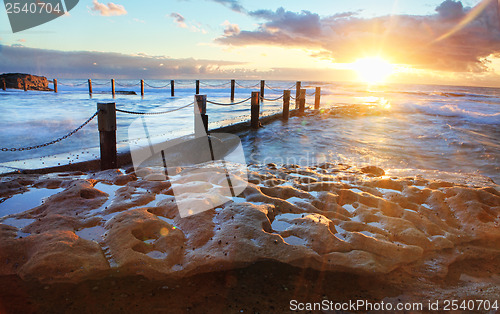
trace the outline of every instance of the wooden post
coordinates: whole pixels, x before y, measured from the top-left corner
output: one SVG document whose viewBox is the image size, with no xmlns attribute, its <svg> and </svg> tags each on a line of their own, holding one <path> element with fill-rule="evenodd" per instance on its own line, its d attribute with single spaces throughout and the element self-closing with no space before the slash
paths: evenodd
<svg viewBox="0 0 500 314">
<path fill-rule="evenodd" d="M 171 85 L 170 83 L 171 87 L 171 97 L 174 97 L 175 93 L 174 88 L 174 80 L 171 80 Z"/>
<path fill-rule="evenodd" d="M 6 88 L 6 84 L 5 79 L 2 79 L 2 90 L 4 90 L 5 92 Z"/>
<path fill-rule="evenodd" d="M 235 79 L 231 80 L 231 101 L 234 101 L 235 89 L 235 80 L 233 80 Z"/>
<path fill-rule="evenodd" d="M 289 113 L 290 95 L 290 90 L 284 90 L 283 93 L 283 120 L 287 121 L 289 118 Z"/>
<path fill-rule="evenodd" d="M 321 91 L 321 87 L 316 87 L 315 96 L 315 107 L 314 107 L 317 111 L 320 107 L 320 103 Z"/>
<path fill-rule="evenodd" d="M 88 79 L 88 85 L 89 95 L 92 96 L 93 92 L 92 87 L 92 83 L 91 79 Z"/>
<path fill-rule="evenodd" d="M 194 124 L 195 137 L 200 137 L 208 135 L 208 116 L 206 113 L 207 95 L 198 95 L 197 93 L 194 97 L 195 106 L 194 104 L 194 112 L 195 126 Z M 200 115 L 201 119 L 196 116 Z"/>
<path fill-rule="evenodd" d="M 58 88 L 57 79 L 53 79 L 54 92 L 56 93 L 58 92 Z"/>
<path fill-rule="evenodd" d="M 199 94 L 200 90 L 200 81 L 198 80 L 196 80 L 196 94 Z"/>
<path fill-rule="evenodd" d="M 25 86 L 23 86 L 25 93 L 27 90 L 27 80 L 25 79 L 23 80 L 24 84 L 23 85 Z"/>
<path fill-rule="evenodd" d="M 115 97 L 115 80 L 113 79 L 111 79 L 112 95 L 114 99 Z"/>
<path fill-rule="evenodd" d="M 115 103 L 98 103 L 97 108 L 99 112 L 98 115 L 98 125 L 100 140 L 101 169 L 102 170 L 113 169 L 117 169 L 117 160 L 116 137 L 116 108 Z"/>
<path fill-rule="evenodd" d="M 306 89 L 300 89 L 299 98 L 299 114 L 303 114 L 305 111 L 305 103 L 306 93 Z"/>
<path fill-rule="evenodd" d="M 260 109 L 260 101 L 259 92 L 252 92 L 251 97 L 251 128 L 254 129 L 258 129 L 260 125 L 259 119 Z"/>
<path fill-rule="evenodd" d="M 260 85 L 260 99 L 263 100 L 265 94 L 264 90 L 265 92 L 265 81 L 263 80 L 261 80 Z"/>
<path fill-rule="evenodd" d="M 299 100 L 301 85 L 301 83 L 302 82 L 298 81 L 296 83 L 296 90 L 295 105 L 295 109 L 298 109 L 299 107 Z"/>
<path fill-rule="evenodd" d="M 142 78 L 140 82 L 141 90 L 141 96 L 144 97 L 144 81 Z"/>
</svg>

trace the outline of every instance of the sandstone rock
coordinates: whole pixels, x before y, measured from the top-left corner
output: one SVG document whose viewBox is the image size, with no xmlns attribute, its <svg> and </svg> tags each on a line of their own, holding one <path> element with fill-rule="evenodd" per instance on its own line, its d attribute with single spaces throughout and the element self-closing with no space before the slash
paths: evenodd
<svg viewBox="0 0 500 314">
<path fill-rule="evenodd" d="M 487 260 L 500 257 L 500 195 L 498 186 L 477 188 L 420 179 L 371 177 L 354 167 L 329 165 L 322 167 L 281 166 L 250 166 L 248 177 L 255 179 L 257 184 L 250 183 L 240 195 L 215 208 L 182 218 L 177 207 L 178 202 L 203 198 L 206 191 L 216 191 L 220 186 L 219 178 L 181 171 L 169 179 L 173 182 L 145 180 L 155 172 L 146 168 L 139 173 L 110 170 L 79 177 L 48 175 L 36 179 L 22 175 L 12 176 L 0 182 L 0 197 L 5 198 L 37 188 L 59 188 L 64 190 L 50 197 L 41 205 L 24 212 L 0 219 L 0 275 L 16 274 L 24 278 L 50 282 L 59 281 L 76 282 L 95 277 L 118 273 L 123 276 L 138 275 L 153 279 L 190 276 L 199 273 L 235 269 L 263 260 L 272 260 L 300 267 L 380 276 L 401 268 L 412 276 L 444 277 L 453 263 L 470 258 Z M 23 227 L 11 222 L 16 219 L 28 223 Z M 305 176 L 317 179 L 313 183 L 301 180 Z M 180 184 L 185 186 L 174 193 L 172 187 Z M 234 185 L 243 184 L 235 177 Z M 354 179 L 344 183 L 347 177 Z"/>
<path fill-rule="evenodd" d="M 48 87 L 48 81 L 46 77 L 27 74 L 17 73 L 6 73 L 0 75 L 0 84 L 4 84 L 1 82 L 5 80 L 6 88 L 19 89 L 24 89 L 25 83 L 28 90 L 48 91 L 52 91 L 54 90 Z"/>
</svg>

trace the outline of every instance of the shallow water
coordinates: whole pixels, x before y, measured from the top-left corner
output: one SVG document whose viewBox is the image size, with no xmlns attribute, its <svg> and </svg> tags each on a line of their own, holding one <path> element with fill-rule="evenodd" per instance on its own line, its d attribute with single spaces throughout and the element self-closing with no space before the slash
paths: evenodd
<svg viewBox="0 0 500 314">
<path fill-rule="evenodd" d="M 10 215 L 15 214 L 21 213 L 28 210 L 43 204 L 44 200 L 45 199 L 64 190 L 63 188 L 53 189 L 39 188 L 34 188 L 24 193 L 14 195 L 6 199 L 4 202 L 0 203 L 0 218 Z"/>
<path fill-rule="evenodd" d="M 333 114 L 302 118 L 292 118 L 289 123 L 275 122 L 256 132 L 249 133 L 242 138 L 247 162 L 312 164 L 325 161 L 335 161 L 358 165 L 377 165 L 385 169 L 434 170 L 487 176 L 500 183 L 500 90 L 491 88 L 407 85 L 395 85 L 372 88 L 360 85 L 317 82 L 302 82 L 310 95 L 316 86 L 322 86 L 322 108 L 347 106 Z M 44 143 L 68 132 L 82 123 L 95 112 L 97 102 L 116 102 L 118 108 L 142 112 L 167 110 L 180 107 L 193 101 L 194 81 L 186 80 L 176 81 L 176 97 L 170 97 L 170 88 L 157 89 L 146 86 L 145 98 L 139 96 L 119 95 L 113 100 L 110 94 L 96 94 L 90 99 L 85 85 L 69 86 L 86 82 L 83 80 L 60 80 L 59 93 L 11 91 L 0 92 L 0 102 L 5 113 L 0 118 L 2 146 L 15 147 Z M 95 118 L 91 123 L 67 140 L 42 149 L 20 152 L 0 152 L 0 160 L 4 166 L 19 168 L 41 167 L 98 158 L 98 136 Z M 125 150 L 143 136 L 142 126 L 146 124 L 151 137 L 166 139 L 192 133 L 193 127 L 193 106 L 169 114 L 143 117 L 117 113 L 119 151 Z M 249 118 L 250 104 L 246 103 L 229 107 L 208 104 L 210 128 L 235 123 Z M 206 93 L 211 101 L 229 103 L 229 86 L 214 86 L 229 82 L 225 81 L 205 81 L 212 86 L 201 84 L 201 93 Z M 235 102 L 248 98 L 258 81 L 239 81 L 248 88 L 237 87 Z M 262 114 L 267 115 L 281 110 L 282 101 L 268 102 L 262 104 Z M 117 90 L 133 90 L 139 94 L 138 81 L 120 80 L 117 84 Z M 109 81 L 96 79 L 93 91 L 104 92 L 109 90 Z M 272 81 L 267 84 L 278 90 L 290 87 L 294 82 Z M 280 91 L 266 89 L 266 98 L 280 97 Z M 169 81 L 146 81 L 152 86 L 163 86 Z M 308 96 L 307 103 L 312 104 L 315 96 Z M 354 114 L 348 110 L 353 106 L 359 109 Z M 0 165 L 2 172 L 13 171 Z M 22 162 L 4 164 L 15 159 Z M 132 123 L 138 119 L 140 123 Z"/>
</svg>

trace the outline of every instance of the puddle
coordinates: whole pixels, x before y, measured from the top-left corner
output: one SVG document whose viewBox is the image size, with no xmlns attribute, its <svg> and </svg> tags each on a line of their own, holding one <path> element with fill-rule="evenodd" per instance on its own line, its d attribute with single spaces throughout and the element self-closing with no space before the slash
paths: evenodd
<svg viewBox="0 0 500 314">
<path fill-rule="evenodd" d="M 233 197 L 231 198 L 234 203 L 242 203 L 247 202 L 245 198 L 241 197 Z"/>
<path fill-rule="evenodd" d="M 108 194 L 110 198 L 113 198 L 115 196 L 115 192 L 120 188 L 123 186 L 112 185 L 100 182 L 99 182 L 95 184 L 94 188 Z"/>
<path fill-rule="evenodd" d="M 376 188 L 377 190 L 383 194 L 390 193 L 395 193 L 402 194 L 402 192 L 397 190 L 382 188 Z"/>
<path fill-rule="evenodd" d="M 428 209 L 432 209 L 430 205 L 424 203 L 422 204 L 421 205 L 421 206 Z"/>
<path fill-rule="evenodd" d="M 300 214 L 284 213 L 286 214 L 281 214 L 276 216 L 272 224 L 271 225 L 272 229 L 278 232 L 280 232 L 284 231 L 289 228 L 292 224 L 292 223 L 282 220 L 283 218 L 287 220 L 290 220 L 304 217 L 304 214 Z"/>
<path fill-rule="evenodd" d="M 365 192 L 361 190 L 356 188 L 350 189 L 352 192 L 359 193 L 363 193 Z"/>
<path fill-rule="evenodd" d="M 289 244 L 292 245 L 298 245 L 303 246 L 307 244 L 307 241 L 301 238 L 294 236 L 289 236 L 285 238 L 284 237 L 284 241 Z"/>
<path fill-rule="evenodd" d="M 164 221 L 173 226 L 175 226 L 174 220 L 172 219 L 167 218 L 162 216 L 158 216 L 156 217 Z"/>
<path fill-rule="evenodd" d="M 98 208 L 94 209 L 89 212 L 89 216 L 94 216 L 97 214 L 99 215 L 110 206 L 113 202 L 117 190 L 121 188 L 123 186 L 111 185 L 99 182 L 93 187 L 99 190 L 108 194 L 108 198 L 105 203 Z M 102 217 L 107 221 L 114 217 L 114 216 L 119 213 L 113 213 Z"/>
<path fill-rule="evenodd" d="M 337 225 L 335 225 L 335 230 L 336 228 L 337 233 L 334 234 L 334 236 L 343 241 L 347 240 L 346 239 L 345 234 L 346 234 L 346 230 Z"/>
<path fill-rule="evenodd" d="M 351 213 L 352 213 L 357 209 L 353 207 L 354 206 L 350 204 L 344 204 L 342 207 Z"/>
<path fill-rule="evenodd" d="M 159 202 L 160 202 L 166 199 L 172 199 L 172 195 L 162 194 L 156 194 L 154 200 L 143 206 L 140 207 L 154 207 L 158 206 Z M 146 193 L 150 193 L 149 191 Z"/>
<path fill-rule="evenodd" d="M 22 219 L 12 218 L 8 218 L 6 219 L 0 222 L 0 223 L 14 227 L 19 228 L 17 229 L 22 229 L 37 220 L 35 219 Z"/>
<path fill-rule="evenodd" d="M 78 231 L 75 231 L 75 234 L 81 238 L 91 241 L 102 242 L 104 237 L 105 232 L 106 234 L 106 229 L 103 227 L 101 225 L 89 228 L 85 228 Z"/>
<path fill-rule="evenodd" d="M 375 238 L 377 238 L 374 236 L 376 236 L 375 234 L 367 231 L 357 231 L 360 233 L 368 237 Z"/>
<path fill-rule="evenodd" d="M 309 201 L 308 199 L 304 199 L 297 197 L 292 197 L 285 200 L 293 204 L 299 204 L 304 202 L 308 202 Z"/>
<path fill-rule="evenodd" d="M 155 259 L 165 259 L 168 255 L 169 254 L 159 251 L 152 251 L 145 254 L 148 256 Z"/>
<path fill-rule="evenodd" d="M 58 193 L 64 190 L 63 188 L 51 189 L 42 188 L 38 189 L 34 188 L 26 192 L 21 194 L 14 195 L 6 200 L 2 203 L 0 203 L 0 218 L 4 217 L 8 215 L 17 214 L 31 209 L 43 204 L 44 200 L 49 197 Z"/>
</svg>

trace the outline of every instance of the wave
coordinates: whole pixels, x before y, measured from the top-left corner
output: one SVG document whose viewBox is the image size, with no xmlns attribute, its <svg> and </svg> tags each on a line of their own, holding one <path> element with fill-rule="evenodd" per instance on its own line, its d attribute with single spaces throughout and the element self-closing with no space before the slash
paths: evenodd
<svg viewBox="0 0 500 314">
<path fill-rule="evenodd" d="M 484 124 L 500 124 L 500 112 L 495 112 L 491 113 L 471 110 L 470 108 L 461 108 L 461 106 L 465 106 L 466 104 L 459 105 L 453 104 L 445 104 L 445 105 L 433 103 L 428 103 L 426 104 L 409 104 L 406 106 L 413 109 L 427 114 L 451 117 L 455 117 L 462 118 L 470 122 Z M 482 108 L 483 110 L 486 108 Z"/>
</svg>

